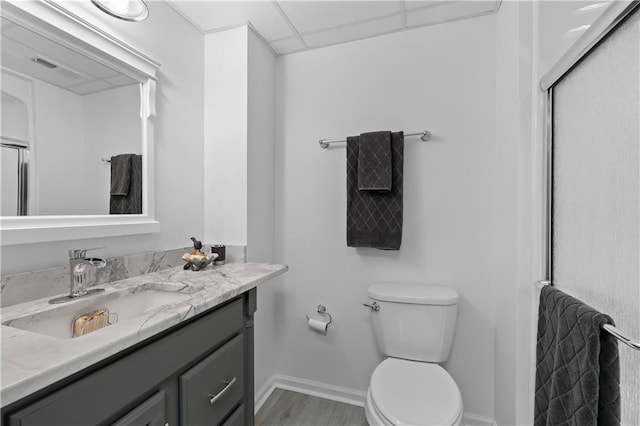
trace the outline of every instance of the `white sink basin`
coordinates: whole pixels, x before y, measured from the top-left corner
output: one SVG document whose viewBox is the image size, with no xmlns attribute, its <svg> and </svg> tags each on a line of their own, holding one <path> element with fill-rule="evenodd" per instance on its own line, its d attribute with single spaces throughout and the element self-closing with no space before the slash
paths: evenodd
<svg viewBox="0 0 640 426">
<path fill-rule="evenodd" d="M 54 337 L 67 339 L 72 338 L 72 323 L 77 316 L 101 309 L 108 309 L 113 318 L 117 315 L 117 323 L 140 315 L 152 310 L 182 302 L 191 298 L 190 294 L 180 293 L 150 289 L 138 290 L 132 288 L 115 292 L 106 292 L 57 305 L 52 305 L 47 309 L 17 317 L 3 322 L 2 324 L 8 326 Z"/>
</svg>

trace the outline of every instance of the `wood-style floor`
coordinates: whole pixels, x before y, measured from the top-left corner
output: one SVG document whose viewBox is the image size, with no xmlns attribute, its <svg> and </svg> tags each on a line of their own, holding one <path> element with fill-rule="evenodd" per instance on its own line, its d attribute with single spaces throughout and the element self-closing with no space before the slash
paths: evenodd
<svg viewBox="0 0 640 426">
<path fill-rule="evenodd" d="M 367 424 L 363 408 L 351 405 L 280 389 L 276 389 L 270 396 L 255 416 L 255 426 L 323 426 L 327 425 L 346 426 L 366 426 Z"/>
</svg>

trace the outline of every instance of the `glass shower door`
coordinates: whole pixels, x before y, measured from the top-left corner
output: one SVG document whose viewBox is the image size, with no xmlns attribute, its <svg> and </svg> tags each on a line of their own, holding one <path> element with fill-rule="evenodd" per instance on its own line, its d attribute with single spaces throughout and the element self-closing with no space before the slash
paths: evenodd
<svg viewBox="0 0 640 426">
<path fill-rule="evenodd" d="M 28 143 L 3 137 L 0 146 L 0 170 L 1 176 L 0 181 L 1 201 L 0 208 L 2 216 L 22 216 L 28 214 L 28 170 L 29 148 Z"/>
<path fill-rule="evenodd" d="M 619 329 L 632 338 L 640 338 L 640 12 L 635 11 L 552 88 L 552 149 L 551 272 L 554 285 L 599 310 L 611 316 Z M 640 425 L 640 352 L 620 344 L 622 420 L 625 425 Z"/>
</svg>

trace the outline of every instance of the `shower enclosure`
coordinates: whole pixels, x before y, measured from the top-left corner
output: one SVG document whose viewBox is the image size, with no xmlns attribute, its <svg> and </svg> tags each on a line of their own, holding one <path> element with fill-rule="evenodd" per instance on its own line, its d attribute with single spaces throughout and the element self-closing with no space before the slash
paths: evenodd
<svg viewBox="0 0 640 426">
<path fill-rule="evenodd" d="M 631 339 L 640 339 L 640 10 L 638 3 L 614 2 L 577 43 L 542 80 L 542 90 L 546 92 L 547 190 L 547 281 L 613 318 L 618 329 Z M 622 425 L 640 425 L 640 351 L 620 343 Z"/>
<path fill-rule="evenodd" d="M 24 216 L 28 215 L 28 183 L 29 161 L 29 142 L 23 140 L 6 137 L 2 137 L 0 143 L 1 151 L 0 156 L 1 160 L 2 180 L 2 184 L 1 188 L 2 194 L 2 216 Z"/>
<path fill-rule="evenodd" d="M 28 105 L 29 87 L 17 88 L 15 95 L 2 90 L 1 95 L 2 125 L 0 138 L 1 204 L 1 216 L 26 216 L 29 212 L 29 165 L 31 145 L 31 136 L 30 113 Z"/>
</svg>

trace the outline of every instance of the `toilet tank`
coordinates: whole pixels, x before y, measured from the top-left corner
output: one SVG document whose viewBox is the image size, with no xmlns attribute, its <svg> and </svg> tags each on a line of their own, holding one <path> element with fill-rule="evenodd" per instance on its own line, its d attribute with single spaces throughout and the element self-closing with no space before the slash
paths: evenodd
<svg viewBox="0 0 640 426">
<path fill-rule="evenodd" d="M 379 305 L 379 310 L 371 310 L 371 316 L 378 347 L 384 354 L 393 357 L 426 362 L 443 362 L 448 358 L 454 335 L 459 296 L 458 292 L 452 288 L 419 284 L 395 283 L 376 283 L 369 287 L 369 297 Z"/>
</svg>

